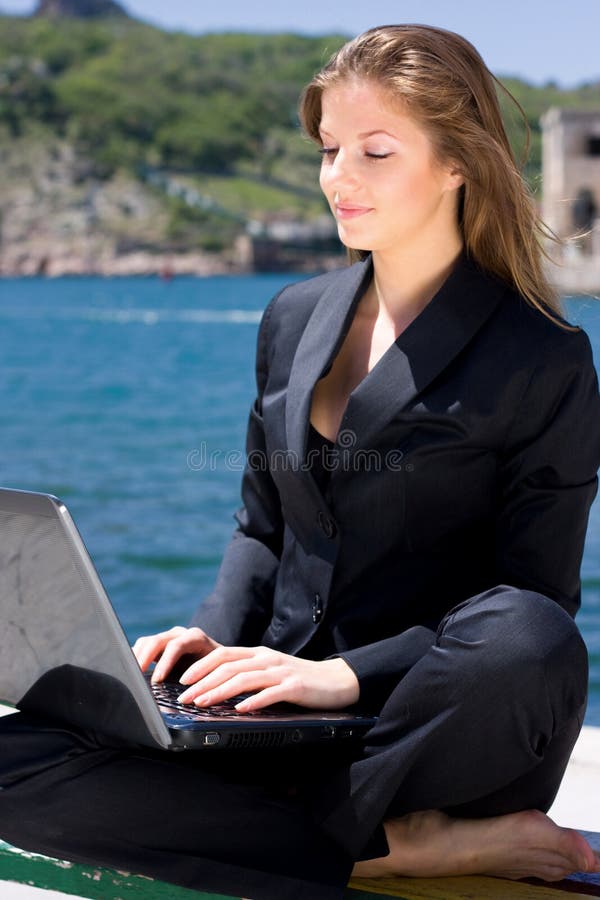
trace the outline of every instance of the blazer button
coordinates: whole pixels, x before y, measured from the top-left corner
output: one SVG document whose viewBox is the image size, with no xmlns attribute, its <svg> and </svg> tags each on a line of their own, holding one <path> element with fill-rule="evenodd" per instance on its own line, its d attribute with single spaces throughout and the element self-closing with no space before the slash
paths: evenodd
<svg viewBox="0 0 600 900">
<path fill-rule="evenodd" d="M 316 593 L 313 600 L 312 607 L 312 619 L 313 623 L 317 624 L 321 621 L 323 614 L 323 608 L 322 599 L 320 594 Z"/>
<path fill-rule="evenodd" d="M 337 532 L 337 527 L 334 521 L 325 515 L 320 509 L 317 515 L 317 521 L 319 526 L 327 538 L 331 539 L 334 538 Z"/>
</svg>

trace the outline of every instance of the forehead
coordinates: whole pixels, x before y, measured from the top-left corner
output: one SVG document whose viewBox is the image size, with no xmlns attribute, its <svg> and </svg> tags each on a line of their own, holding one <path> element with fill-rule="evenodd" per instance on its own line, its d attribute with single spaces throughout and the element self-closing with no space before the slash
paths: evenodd
<svg viewBox="0 0 600 900">
<path fill-rule="evenodd" d="M 408 127 L 417 125 L 398 99 L 376 82 L 363 79 L 350 79 L 337 82 L 325 88 L 321 96 L 321 111 L 320 128 L 326 131 L 331 127 L 338 127 L 342 124 L 353 126 L 357 132 L 379 130 L 404 131 Z"/>
</svg>

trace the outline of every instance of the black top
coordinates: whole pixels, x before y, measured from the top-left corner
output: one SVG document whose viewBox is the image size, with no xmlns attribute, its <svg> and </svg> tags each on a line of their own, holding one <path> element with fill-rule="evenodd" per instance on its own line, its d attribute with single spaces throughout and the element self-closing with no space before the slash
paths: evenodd
<svg viewBox="0 0 600 900">
<path fill-rule="evenodd" d="M 333 466 L 334 457 L 332 453 L 335 447 L 335 443 L 323 435 L 309 422 L 309 428 L 307 446 L 306 465 L 322 493 L 324 493 L 329 482 Z"/>
</svg>

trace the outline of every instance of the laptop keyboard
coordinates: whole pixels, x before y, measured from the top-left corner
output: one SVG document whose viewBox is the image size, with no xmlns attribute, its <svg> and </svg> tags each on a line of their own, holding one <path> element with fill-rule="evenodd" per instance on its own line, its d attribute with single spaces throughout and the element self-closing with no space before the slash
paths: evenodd
<svg viewBox="0 0 600 900">
<path fill-rule="evenodd" d="M 184 689 L 182 685 L 176 682 L 162 682 L 158 683 L 150 683 L 151 690 L 157 702 L 163 711 L 169 711 L 201 717 L 212 717 L 216 716 L 230 718 L 235 718 L 241 716 L 258 716 L 262 717 L 271 715 L 275 716 L 279 715 L 273 710 L 266 709 L 241 713 L 234 708 L 236 703 L 244 699 L 243 695 L 234 697 L 215 705 L 204 707 L 199 707 L 191 703 L 184 704 L 177 699 Z"/>
</svg>

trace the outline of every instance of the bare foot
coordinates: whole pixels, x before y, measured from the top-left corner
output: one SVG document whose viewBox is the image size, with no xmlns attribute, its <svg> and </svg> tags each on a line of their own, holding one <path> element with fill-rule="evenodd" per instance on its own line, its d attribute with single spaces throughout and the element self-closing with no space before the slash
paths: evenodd
<svg viewBox="0 0 600 900">
<path fill-rule="evenodd" d="M 481 874 L 512 879 L 535 877 L 548 881 L 559 880 L 576 871 L 600 872 L 600 858 L 577 831 L 559 827 L 541 811 L 531 810 L 485 819 L 454 819 L 438 811 L 430 810 L 411 814 L 384 822 L 384 827 L 390 851 L 389 856 L 356 862 L 352 874 L 357 877 L 377 877 L 393 875 L 428 877 Z"/>
</svg>

